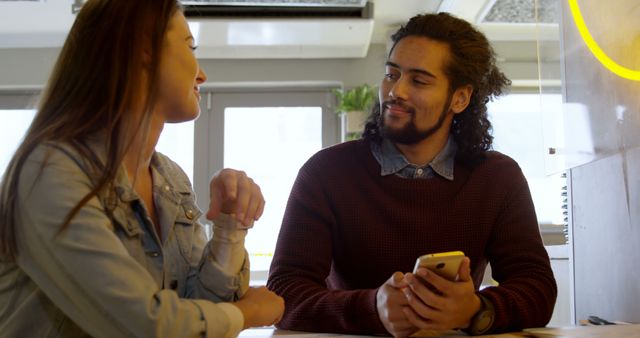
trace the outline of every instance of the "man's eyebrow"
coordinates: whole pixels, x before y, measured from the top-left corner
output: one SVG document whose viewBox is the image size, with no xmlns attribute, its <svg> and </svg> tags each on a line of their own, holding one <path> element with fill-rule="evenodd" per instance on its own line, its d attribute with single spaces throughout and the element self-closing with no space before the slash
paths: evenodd
<svg viewBox="0 0 640 338">
<path fill-rule="evenodd" d="M 417 73 L 436 79 L 437 77 L 432 73 L 423 69 L 417 68 L 412 68 L 407 70 L 410 72 Z M 387 61 L 385 64 L 386 66 L 400 69 L 402 68 L 398 65 L 390 61 Z"/>
</svg>

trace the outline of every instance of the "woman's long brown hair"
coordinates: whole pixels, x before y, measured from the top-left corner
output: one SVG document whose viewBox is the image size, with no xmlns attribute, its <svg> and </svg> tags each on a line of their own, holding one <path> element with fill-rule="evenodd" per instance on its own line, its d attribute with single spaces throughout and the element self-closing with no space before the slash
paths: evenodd
<svg viewBox="0 0 640 338">
<path fill-rule="evenodd" d="M 61 232 L 67 228 L 71 220 L 84 205 L 101 190 L 112 184 L 126 152 L 136 135 L 148 133 L 151 111 L 157 96 L 158 67 L 161 49 L 170 18 L 180 8 L 176 0 L 90 0 L 83 5 L 68 35 L 40 101 L 38 111 L 21 144 L 12 158 L 5 172 L 0 189 L 0 261 L 14 261 L 17 255 L 16 230 L 16 219 L 18 184 L 25 161 L 35 148 L 47 142 L 66 143 L 87 159 L 98 158 L 86 144 L 86 138 L 99 133 L 105 136 L 106 158 L 103 163 L 89 161 L 92 171 L 96 174 L 94 188 L 78 202 L 60 225 Z"/>
</svg>

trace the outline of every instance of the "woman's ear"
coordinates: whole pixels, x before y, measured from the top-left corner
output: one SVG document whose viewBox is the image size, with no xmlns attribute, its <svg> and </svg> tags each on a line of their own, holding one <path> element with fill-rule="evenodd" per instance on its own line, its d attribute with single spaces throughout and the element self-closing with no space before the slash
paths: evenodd
<svg viewBox="0 0 640 338">
<path fill-rule="evenodd" d="M 451 108 L 454 114 L 460 113 L 466 109 L 470 102 L 471 97 L 473 93 L 473 87 L 470 85 L 465 85 L 458 88 L 454 91 L 452 99 Z"/>
<path fill-rule="evenodd" d="M 150 66 L 152 61 L 152 55 L 150 46 L 147 46 L 143 48 L 142 53 L 142 60 L 143 68 L 147 69 L 151 67 Z"/>
<path fill-rule="evenodd" d="M 146 30 L 140 32 L 139 39 L 141 39 L 142 50 L 141 57 L 142 65 L 144 69 L 149 69 L 153 60 L 153 51 L 152 47 L 151 38 L 152 38 L 151 33 Z"/>
</svg>

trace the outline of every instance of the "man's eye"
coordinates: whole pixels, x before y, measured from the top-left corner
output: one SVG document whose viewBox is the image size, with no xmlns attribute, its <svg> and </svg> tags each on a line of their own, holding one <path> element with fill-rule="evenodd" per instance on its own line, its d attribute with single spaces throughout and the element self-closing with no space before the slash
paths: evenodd
<svg viewBox="0 0 640 338">
<path fill-rule="evenodd" d="M 189 48 L 193 51 L 194 51 L 199 47 L 197 46 L 189 46 Z"/>
</svg>

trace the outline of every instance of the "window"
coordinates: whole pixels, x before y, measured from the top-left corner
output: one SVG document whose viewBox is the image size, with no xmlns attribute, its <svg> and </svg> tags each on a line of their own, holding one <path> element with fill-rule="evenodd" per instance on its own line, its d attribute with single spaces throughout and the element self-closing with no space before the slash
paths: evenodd
<svg viewBox="0 0 640 338">
<path fill-rule="evenodd" d="M 323 147 L 340 142 L 340 131 L 339 118 L 329 104 L 335 100 L 330 90 L 297 89 L 255 90 L 210 93 L 202 101 L 202 114 L 196 122 L 196 141 L 195 188 L 197 196 L 206 196 L 197 200 L 200 209 L 207 210 L 209 201 L 208 183 L 212 174 L 224 167 L 243 170 L 259 184 L 266 201 L 265 213 L 249 232 L 245 242 L 251 261 L 251 285 L 265 284 L 291 188 L 300 168 L 307 159 Z M 212 103 L 210 108 L 205 105 L 207 101 Z"/>
<path fill-rule="evenodd" d="M 566 180 L 561 174 L 547 175 L 545 170 L 544 143 L 540 104 L 541 96 L 537 94 L 512 94 L 500 98 L 488 104 L 489 117 L 493 127 L 494 141 L 493 145 L 495 150 L 502 152 L 516 160 L 522 169 L 530 188 L 538 219 L 542 229 L 546 226 L 560 226 L 564 224 L 562 187 L 566 185 Z M 554 94 L 544 94 L 546 95 L 559 96 Z"/>
<path fill-rule="evenodd" d="M 249 233 L 245 241 L 245 245 L 250 255 L 252 270 L 267 271 L 270 265 L 287 201 L 293 184 L 299 169 L 311 155 L 321 149 L 321 115 L 322 111 L 320 107 L 263 107 L 261 108 L 226 108 L 225 116 L 224 166 L 242 169 L 259 184 L 267 202 L 263 216 Z"/>
<path fill-rule="evenodd" d="M 173 160 L 178 163 L 187 174 L 192 181 L 193 179 L 193 156 L 194 122 L 186 122 L 178 124 L 166 124 L 157 145 L 156 149 L 168 156 Z M 0 118 L 4 123 L 0 124 L 0 142 L 3 146 L 0 150 L 0 172 L 4 173 L 9 162 L 15 151 L 23 139 L 24 135 L 31 123 L 35 115 L 36 110 L 13 109 L 11 110 L 0 110 Z"/>
<path fill-rule="evenodd" d="M 23 138 L 35 115 L 36 110 L 16 109 L 11 109 L 9 110 L 0 110 L 0 119 L 4 122 L 0 124 L 0 143 L 2 146 L 0 149 L 0 173 L 4 173 L 9 162 Z"/>
<path fill-rule="evenodd" d="M 174 123 L 170 124 L 166 123 L 156 146 L 156 151 L 162 153 L 178 164 L 185 172 L 193 185 L 194 171 L 194 121 L 188 121 L 190 122 Z"/>
</svg>

